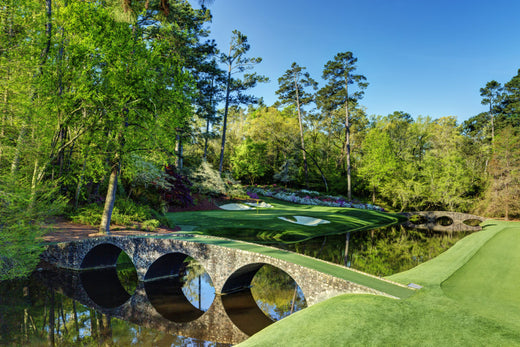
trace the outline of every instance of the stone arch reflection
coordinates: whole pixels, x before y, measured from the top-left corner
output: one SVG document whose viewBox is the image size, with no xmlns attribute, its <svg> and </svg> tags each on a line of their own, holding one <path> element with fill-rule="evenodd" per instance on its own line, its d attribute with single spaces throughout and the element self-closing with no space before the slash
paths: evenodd
<svg viewBox="0 0 520 347">
<path fill-rule="evenodd" d="M 238 328 L 249 336 L 261 330 L 275 321 L 280 319 L 307 306 L 302 291 L 295 281 L 284 271 L 268 264 L 257 263 L 245 266 L 239 269 L 232 275 L 227 280 L 222 291 L 223 295 L 222 300 L 225 310 L 229 317 Z M 288 295 L 283 295 L 284 291 Z"/>
<path fill-rule="evenodd" d="M 199 262 L 185 254 L 179 253 L 170 253 L 164 255 L 156 260 L 149 268 L 145 276 L 145 281 L 144 285 L 147 297 L 152 305 L 161 316 L 173 322 L 181 323 L 193 321 L 199 318 L 207 311 L 214 301 L 215 295 L 215 291 L 210 277 Z"/>
<path fill-rule="evenodd" d="M 453 224 L 454 223 L 453 219 L 448 216 L 441 216 L 436 219 L 436 224 L 443 226 L 449 226 Z"/>
<path fill-rule="evenodd" d="M 136 289 L 138 280 L 135 267 L 128 255 L 120 248 L 111 244 L 102 244 L 95 247 L 85 255 L 81 267 L 87 270 L 80 272 L 80 281 L 85 291 L 92 301 L 101 307 L 106 308 L 115 308 L 120 306 L 127 302 L 134 293 Z"/>
</svg>

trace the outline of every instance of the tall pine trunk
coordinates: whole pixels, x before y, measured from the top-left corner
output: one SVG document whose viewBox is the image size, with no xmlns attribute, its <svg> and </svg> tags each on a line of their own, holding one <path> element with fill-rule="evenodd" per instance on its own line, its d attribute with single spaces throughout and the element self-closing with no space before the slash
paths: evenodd
<svg viewBox="0 0 520 347">
<path fill-rule="evenodd" d="M 227 119 L 229 104 L 230 89 L 231 77 L 231 70 L 232 68 L 230 63 L 229 65 L 228 74 L 226 88 L 226 93 L 225 106 L 223 123 L 222 138 L 221 149 L 219 167 L 219 173 L 221 174 L 223 170 L 224 153 L 225 147 L 226 135 L 227 123 Z"/>
<path fill-rule="evenodd" d="M 300 130 L 300 134 L 302 151 L 303 160 L 304 164 L 305 183 L 307 189 L 309 188 L 308 175 L 308 167 L 305 148 L 303 131 L 303 127 L 301 114 L 298 85 L 296 75 L 294 79 L 295 85 L 296 97 L 297 107 L 298 117 Z"/>
<path fill-rule="evenodd" d="M 345 81 L 346 98 L 345 109 L 346 112 L 345 117 L 345 136 L 346 134 L 344 149 L 344 154 L 346 155 L 347 175 L 347 197 L 349 201 L 352 200 L 351 185 L 351 169 L 350 146 L 350 129 L 349 112 L 348 101 L 349 97 L 348 90 L 348 77 Z"/>
</svg>

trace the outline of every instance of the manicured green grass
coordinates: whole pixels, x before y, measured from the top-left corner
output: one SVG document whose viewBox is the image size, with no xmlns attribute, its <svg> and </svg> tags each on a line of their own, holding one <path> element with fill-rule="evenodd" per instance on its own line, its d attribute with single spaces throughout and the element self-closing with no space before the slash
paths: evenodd
<svg viewBox="0 0 520 347">
<path fill-rule="evenodd" d="M 520 346 L 520 259 L 520 223 L 488 222 L 484 230 L 465 238 L 435 259 L 406 272 L 389 277 L 403 283 L 413 282 L 425 286 L 416 295 L 404 300 L 394 300 L 382 297 L 362 295 L 342 295 L 305 309 L 278 322 L 260 332 L 244 342 L 243 346 L 263 346 L 283 344 L 289 346 L 394 345 L 414 345 L 449 346 L 455 345 Z"/>
<path fill-rule="evenodd" d="M 366 210 L 316 206 L 300 205 L 273 199 L 265 198 L 264 200 L 274 206 L 273 208 L 258 208 L 254 210 L 238 211 L 215 210 L 211 211 L 183 212 L 169 213 L 167 217 L 177 225 L 185 226 L 192 233 L 204 234 L 257 242 L 271 242 L 275 241 L 292 242 L 300 241 L 319 236 L 345 233 L 349 231 L 361 231 L 389 225 L 397 222 L 403 218 L 397 215 Z M 327 220 L 332 223 L 315 226 L 299 225 L 281 220 L 277 217 L 288 217 L 297 215 L 305 216 Z"/>
<path fill-rule="evenodd" d="M 487 242 L 485 246 L 461 268 L 457 271 L 446 281 L 442 283 L 442 289 L 448 296 L 462 303 L 472 310 L 488 317 L 493 317 L 499 322 L 512 324 L 519 328 L 520 320 L 520 229 L 511 227 L 507 227 Z"/>
</svg>

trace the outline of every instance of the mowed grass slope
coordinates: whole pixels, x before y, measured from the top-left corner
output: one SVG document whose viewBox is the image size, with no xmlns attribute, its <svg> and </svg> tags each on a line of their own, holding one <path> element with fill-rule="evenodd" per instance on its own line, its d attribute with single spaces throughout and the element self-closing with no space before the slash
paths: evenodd
<svg viewBox="0 0 520 347">
<path fill-rule="evenodd" d="M 382 297 L 362 295 L 344 295 L 336 297 L 301 311 L 270 326 L 244 342 L 243 346 L 266 346 L 270 345 L 303 346 L 400 345 L 410 346 L 425 345 L 437 346 L 468 345 L 485 346 L 520 346 L 520 289 L 519 285 L 520 271 L 520 223 L 492 222 L 487 223 L 484 230 L 466 237 L 440 256 L 411 270 L 391 276 L 390 279 L 404 283 L 413 282 L 425 286 L 416 295 L 404 300 L 394 300 Z"/>
<path fill-rule="evenodd" d="M 216 210 L 211 211 L 181 212 L 169 213 L 168 218 L 178 225 L 193 233 L 225 237 L 229 238 L 260 242 L 270 242 L 274 241 L 293 242 L 300 241 L 319 236 L 366 230 L 394 224 L 403 218 L 398 215 L 367 210 L 318 206 L 300 205 L 273 199 L 265 198 L 263 200 L 273 205 L 273 208 L 258 208 L 254 210 L 238 211 Z M 330 221 L 332 223 L 313 226 L 300 225 L 281 220 L 277 217 L 290 217 L 293 216 L 306 216 Z"/>
</svg>

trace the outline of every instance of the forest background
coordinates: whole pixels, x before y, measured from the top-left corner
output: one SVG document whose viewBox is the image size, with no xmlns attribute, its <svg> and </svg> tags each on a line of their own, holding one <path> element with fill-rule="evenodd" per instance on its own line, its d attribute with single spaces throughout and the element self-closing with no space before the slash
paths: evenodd
<svg viewBox="0 0 520 347">
<path fill-rule="evenodd" d="M 294 62 L 278 80 L 278 101 L 270 106 L 247 91 L 268 79 L 253 72 L 262 59 L 250 56 L 247 36 L 236 30 L 230 33 L 230 47 L 218 47 L 209 37 L 210 12 L 203 4 L 198 10 L 183 0 L 129 1 L 1 0 L 0 9 L 0 266 L 3 277 L 30 272 L 40 247 L 35 240 L 42 232 L 39 224 L 50 216 L 64 214 L 93 219 L 108 233 L 111 219 L 168 222 L 162 217 L 170 206 L 192 204 L 194 191 L 205 197 L 226 194 L 239 198 L 245 194 L 241 184 L 275 184 L 289 188 L 314 190 L 378 204 L 392 210 L 442 210 L 472 212 L 492 217 L 517 217 L 520 213 L 520 78 L 520 71 L 508 81 L 491 81 L 480 88 L 482 103 L 490 109 L 459 124 L 454 116 L 441 118 L 414 117 L 400 109 L 386 116 L 368 115 L 361 100 L 370 81 L 357 69 L 357 57 L 350 51 L 339 52 L 323 65 L 322 87 L 303 68 Z"/>
</svg>

